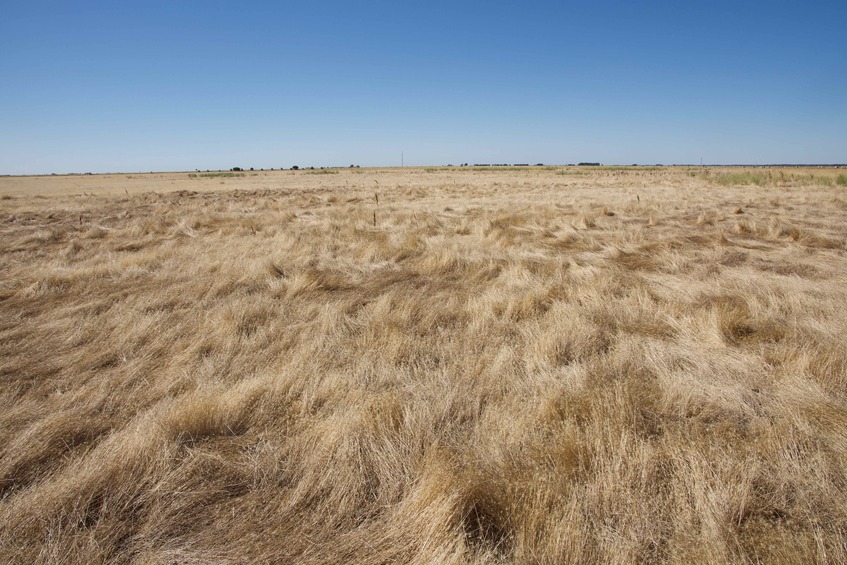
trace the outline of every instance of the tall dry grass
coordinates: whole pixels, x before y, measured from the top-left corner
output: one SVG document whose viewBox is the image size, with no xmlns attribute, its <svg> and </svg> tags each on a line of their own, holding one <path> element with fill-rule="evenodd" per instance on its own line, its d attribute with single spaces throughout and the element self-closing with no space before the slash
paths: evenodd
<svg viewBox="0 0 847 565">
<path fill-rule="evenodd" d="M 3 179 L 0 224 L 0 558 L 7 563 L 63 562 L 419 562 L 847 562 L 847 194 L 836 184 L 775 182 L 756 187 L 716 184 L 682 170 L 530 171 L 346 171 L 326 177 L 280 172 L 224 180 L 164 175 L 151 185 L 144 178 Z"/>
</svg>

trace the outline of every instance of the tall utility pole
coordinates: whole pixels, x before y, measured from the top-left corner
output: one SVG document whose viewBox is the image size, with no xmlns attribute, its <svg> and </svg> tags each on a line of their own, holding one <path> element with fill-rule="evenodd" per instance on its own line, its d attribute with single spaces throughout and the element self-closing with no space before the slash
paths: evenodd
<svg viewBox="0 0 847 565">
<path fill-rule="evenodd" d="M 404 154 L 405 153 L 401 152 L 401 168 L 404 167 Z"/>
</svg>

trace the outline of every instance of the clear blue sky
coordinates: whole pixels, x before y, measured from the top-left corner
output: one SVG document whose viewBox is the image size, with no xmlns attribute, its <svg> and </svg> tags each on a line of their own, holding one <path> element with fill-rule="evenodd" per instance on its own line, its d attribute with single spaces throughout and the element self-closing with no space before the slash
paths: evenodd
<svg viewBox="0 0 847 565">
<path fill-rule="evenodd" d="M 402 151 L 407 165 L 515 162 L 698 163 L 847 163 L 847 2 L 513 2 L 191 2 L 40 2 L 4 2 L 0 19 L 0 174 L 213 169 L 236 166 L 262 168 L 346 165 L 399 165 Z"/>
</svg>

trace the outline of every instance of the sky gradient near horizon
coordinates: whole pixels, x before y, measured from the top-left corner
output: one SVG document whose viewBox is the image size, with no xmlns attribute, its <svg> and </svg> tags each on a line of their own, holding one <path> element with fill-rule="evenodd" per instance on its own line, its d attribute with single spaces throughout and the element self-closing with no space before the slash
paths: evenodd
<svg viewBox="0 0 847 565">
<path fill-rule="evenodd" d="M 0 24 L 0 174 L 145 171 L 306 166 L 399 166 L 402 152 L 406 166 L 475 163 L 571 163 L 596 160 L 605 164 L 700 163 L 846 163 L 847 151 L 847 2 L 724 2 L 694 4 L 682 2 L 361 2 L 30 2 L 6 3 Z"/>
</svg>

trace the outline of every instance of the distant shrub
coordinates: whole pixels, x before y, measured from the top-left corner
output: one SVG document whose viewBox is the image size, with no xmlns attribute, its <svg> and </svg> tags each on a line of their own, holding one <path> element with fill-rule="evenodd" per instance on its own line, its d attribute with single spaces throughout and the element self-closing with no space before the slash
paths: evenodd
<svg viewBox="0 0 847 565">
<path fill-rule="evenodd" d="M 223 178 L 244 177 L 246 173 L 240 172 L 215 172 L 211 173 L 199 173 L 201 174 L 189 173 L 188 176 L 190 178 Z"/>
</svg>

